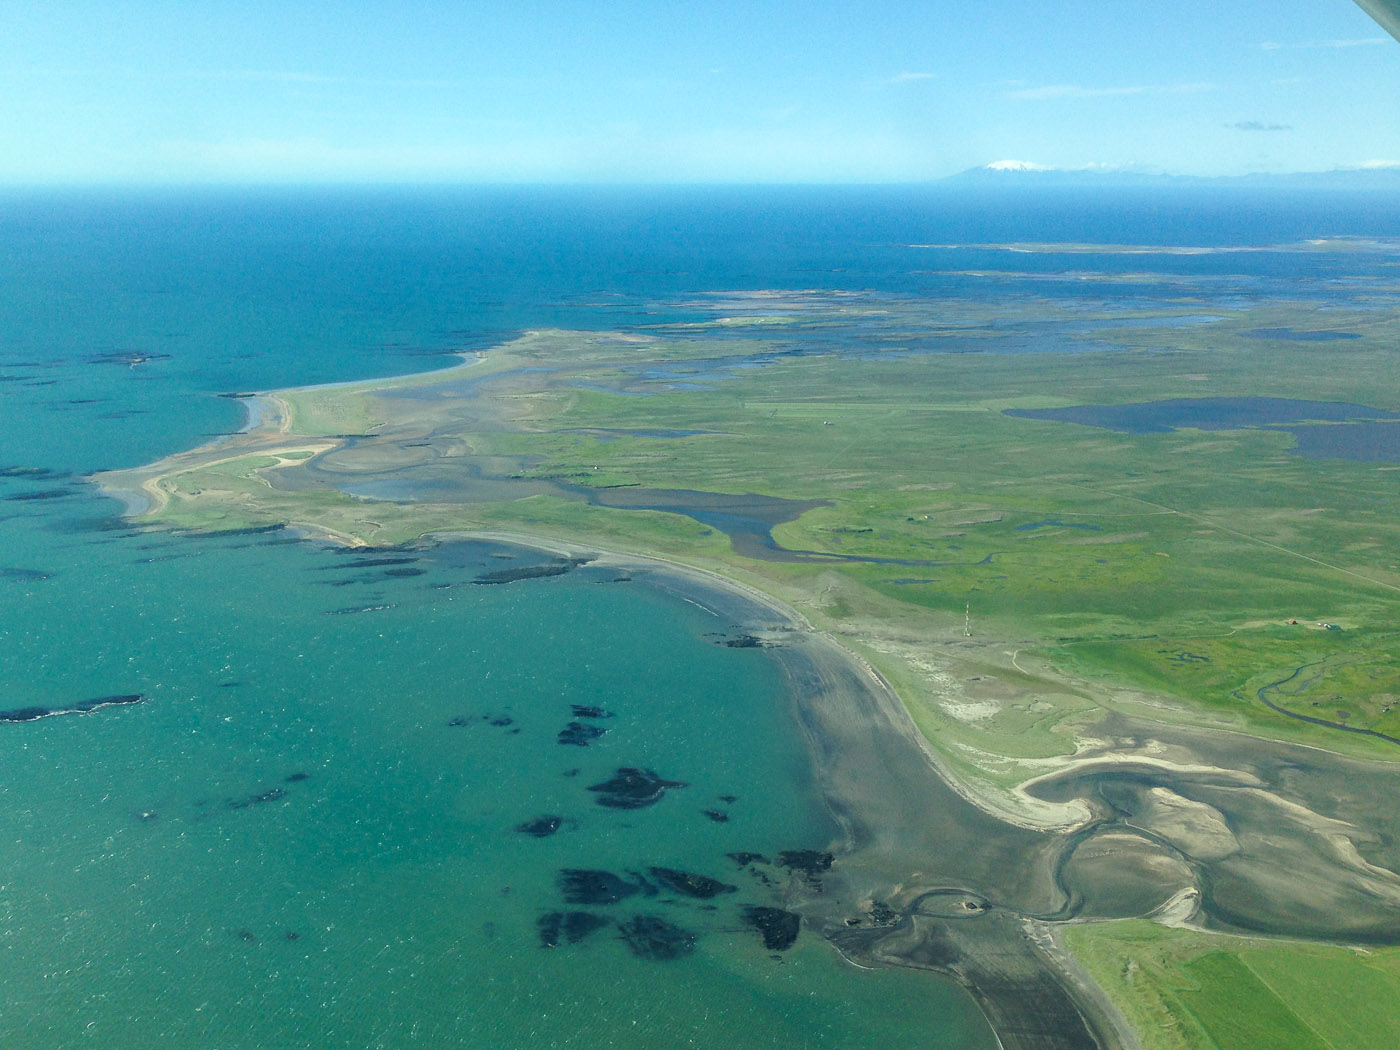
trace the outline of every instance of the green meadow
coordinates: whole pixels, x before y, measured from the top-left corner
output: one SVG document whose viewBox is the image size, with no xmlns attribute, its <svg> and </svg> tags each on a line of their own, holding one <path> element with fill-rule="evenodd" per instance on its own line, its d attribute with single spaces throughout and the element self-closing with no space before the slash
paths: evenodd
<svg viewBox="0 0 1400 1050">
<path fill-rule="evenodd" d="M 1362 340 L 1317 344 L 1246 339 L 1237 333 L 1265 323 L 1299 327 L 1317 320 L 1311 308 L 1271 304 L 1264 317 L 1234 318 L 1208 341 L 1200 328 L 1133 329 L 1133 346 L 1073 354 L 919 353 L 784 355 L 773 316 L 756 317 L 768 339 L 702 339 L 693 324 L 682 334 L 533 333 L 462 369 L 394 382 L 285 392 L 297 438 L 362 432 L 383 444 L 426 435 L 456 456 L 488 462 L 510 480 L 602 489 L 628 487 L 743 493 L 828 502 L 772 530 L 782 548 L 826 556 L 778 562 L 739 557 L 719 533 L 679 514 L 605 508 L 557 491 L 471 502 L 366 503 L 325 484 L 281 486 L 265 452 L 192 469 L 169 480 L 178 495 L 162 513 L 173 523 L 197 528 L 291 520 L 378 542 L 394 542 L 445 529 L 498 529 L 565 537 L 703 564 L 770 589 L 858 647 L 881 624 L 949 643 L 970 632 L 972 648 L 1010 645 L 1075 686 L 1058 690 L 1112 708 L 1126 689 L 1158 697 L 1158 716 L 1385 757 L 1383 741 L 1289 718 L 1264 704 L 1359 729 L 1399 732 L 1396 598 L 1400 593 L 1399 464 L 1306 459 L 1292 453 L 1293 433 L 1265 428 L 1137 434 L 1007 415 L 1004 410 L 1186 398 L 1256 396 L 1349 401 L 1400 410 L 1388 344 L 1400 327 L 1389 314 L 1326 319 L 1363 330 Z M 460 375 L 489 383 L 490 418 L 460 410 L 471 398 L 456 390 L 436 399 L 421 394 Z M 1021 752 L 1023 725 L 978 724 L 979 747 Z M 852 319 L 847 305 L 824 325 L 889 332 L 889 317 Z M 925 727 L 967 732 L 913 695 Z M 865 653 L 897 679 L 901 670 L 868 646 Z M 647 365 L 667 365 L 663 378 L 645 378 Z M 1167 337 L 1186 346 L 1136 348 Z M 687 437 L 651 437 L 659 431 L 699 431 Z M 1065 748 L 1065 736 L 1035 746 Z"/>
<path fill-rule="evenodd" d="M 1066 930 L 1063 939 L 1096 980 L 1122 1008 L 1146 1050 L 1371 1050 L 1400 1044 L 1400 949 L 1364 949 L 1214 936 L 1137 921 L 1074 926 Z"/>
</svg>

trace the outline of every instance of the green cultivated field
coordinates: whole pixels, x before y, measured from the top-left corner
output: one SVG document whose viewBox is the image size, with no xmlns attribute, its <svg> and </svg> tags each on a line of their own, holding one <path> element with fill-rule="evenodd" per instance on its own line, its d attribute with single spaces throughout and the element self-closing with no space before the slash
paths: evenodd
<svg viewBox="0 0 1400 1050">
<path fill-rule="evenodd" d="M 1066 942 L 1100 985 L 1122 1006 L 1147 1050 L 1371 1050 L 1400 1045 L 1400 949 L 1356 949 L 1211 936 L 1134 921 L 1121 923 L 1070 927 L 1065 934 Z"/>
</svg>

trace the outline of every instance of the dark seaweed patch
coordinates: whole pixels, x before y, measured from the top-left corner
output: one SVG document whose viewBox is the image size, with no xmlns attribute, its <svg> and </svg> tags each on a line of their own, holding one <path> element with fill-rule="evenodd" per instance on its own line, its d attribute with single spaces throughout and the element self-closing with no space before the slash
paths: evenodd
<svg viewBox="0 0 1400 1050">
<path fill-rule="evenodd" d="M 52 574 L 44 571 L 14 567 L 0 567 L 0 579 L 13 580 L 23 582 L 39 582 L 51 578 Z"/>
<path fill-rule="evenodd" d="M 766 648 L 770 645 L 754 635 L 746 634 L 724 640 L 722 644 L 727 647 L 739 649 Z"/>
<path fill-rule="evenodd" d="M 48 468 L 24 466 L 9 466 L 0 468 L 0 478 L 17 478 L 29 480 L 53 480 L 65 478 L 72 476 L 68 472 L 52 470 Z"/>
<path fill-rule="evenodd" d="M 559 912 L 551 912 L 541 916 L 537 921 L 537 928 L 541 948 L 553 948 L 558 946 L 564 915 Z"/>
<path fill-rule="evenodd" d="M 232 799 L 226 800 L 226 807 L 232 809 L 242 809 L 279 800 L 287 795 L 286 789 L 275 787 L 259 794 L 240 799 Z"/>
<path fill-rule="evenodd" d="M 752 852 L 734 852 L 725 854 L 740 867 L 746 867 L 755 863 L 759 863 L 768 864 L 769 862 L 765 856 L 761 854 Z"/>
<path fill-rule="evenodd" d="M 0 712 L 0 722 L 27 722 L 46 717 L 71 714 L 86 714 L 106 707 L 135 704 L 145 701 L 143 694 L 123 694 L 94 698 L 80 701 L 67 708 L 54 708 L 38 706 L 29 706 Z"/>
<path fill-rule="evenodd" d="M 571 944 L 578 943 L 599 929 L 607 925 L 608 920 L 588 912 L 572 911 L 567 914 L 564 919 L 564 934 L 567 941 Z"/>
<path fill-rule="evenodd" d="M 154 361 L 170 360 L 170 354 L 150 353 L 139 351 L 115 351 L 92 355 L 87 360 L 87 364 L 121 364 L 134 368 L 139 365 Z"/>
<path fill-rule="evenodd" d="M 421 568 L 409 567 L 401 567 L 399 568 L 392 568 L 384 570 L 383 576 L 389 578 L 409 578 L 419 576 L 425 574 L 426 570 Z"/>
<path fill-rule="evenodd" d="M 559 874 L 559 886 L 566 902 L 573 904 L 599 905 L 617 903 L 640 892 L 637 886 L 608 871 L 592 869 L 562 869 Z"/>
<path fill-rule="evenodd" d="M 884 927 L 894 925 L 899 919 L 898 913 L 885 902 L 875 901 L 871 903 L 870 914 L 870 925 Z"/>
<path fill-rule="evenodd" d="M 482 585 L 498 585 L 526 580 L 564 575 L 576 566 L 571 561 L 530 566 L 516 567 L 488 572 L 476 578 L 473 582 Z"/>
<path fill-rule="evenodd" d="M 215 538 L 246 536 L 257 536 L 275 533 L 283 531 L 287 526 L 280 523 L 270 525 L 237 527 L 233 528 L 199 531 L 200 535 Z"/>
<path fill-rule="evenodd" d="M 363 558 L 340 564 L 321 566 L 317 567 L 319 571 L 338 571 L 346 568 L 357 569 L 410 565 L 418 561 L 418 557 L 410 556 L 399 556 L 397 557 Z"/>
<path fill-rule="evenodd" d="M 746 924 L 760 933 L 765 949 L 772 951 L 784 951 L 796 942 L 800 927 L 800 917 L 796 914 L 779 908 L 760 906 L 746 906 L 743 911 L 743 919 Z"/>
<path fill-rule="evenodd" d="M 395 603 L 347 607 L 326 611 L 325 615 L 349 615 L 389 610 L 395 607 Z"/>
<path fill-rule="evenodd" d="M 571 709 L 575 718 L 598 719 L 610 718 L 613 717 L 613 713 L 596 706 L 580 705 L 571 705 Z"/>
<path fill-rule="evenodd" d="M 667 789 L 687 787 L 685 782 L 665 780 L 657 776 L 653 771 L 627 767 L 618 768 L 617 774 L 609 780 L 590 786 L 588 790 L 599 794 L 597 803 L 605 807 L 621 809 L 638 809 L 653 805 L 661 799 Z"/>
<path fill-rule="evenodd" d="M 558 735 L 558 743 L 562 745 L 587 746 L 592 741 L 607 733 L 605 728 L 576 721 L 568 724 Z"/>
<path fill-rule="evenodd" d="M 551 836 L 562 826 L 562 818 L 552 815 L 545 815 L 523 823 L 515 827 L 518 832 L 539 838 Z"/>
<path fill-rule="evenodd" d="M 33 502 L 73 498 L 77 494 L 71 489 L 47 489 L 13 494 L 2 498 L 8 502 Z"/>
<path fill-rule="evenodd" d="M 700 874 L 662 867 L 651 867 L 649 871 L 652 877 L 672 891 L 697 899 L 710 899 L 722 893 L 736 892 L 737 887 Z"/>
<path fill-rule="evenodd" d="M 809 876 L 816 876 L 829 870 L 834 860 L 833 855 L 829 852 L 813 850 L 793 850 L 779 852 L 776 863 Z"/>
<path fill-rule="evenodd" d="M 647 879 L 644 875 L 637 871 L 633 870 L 628 870 L 627 874 L 632 877 L 636 885 L 645 897 L 651 898 L 659 896 L 659 891 L 656 886 Z"/>
<path fill-rule="evenodd" d="M 728 814 L 723 811 L 712 809 L 705 809 L 700 812 L 714 822 L 721 823 L 728 822 L 729 818 Z"/>
<path fill-rule="evenodd" d="M 128 520 L 120 517 L 95 517 L 93 518 L 67 518 L 50 523 L 47 527 L 53 531 L 64 534 L 120 533 L 129 536 L 137 536 L 147 530 L 132 525 Z"/>
<path fill-rule="evenodd" d="M 695 935 L 657 916 L 640 915 L 619 924 L 622 938 L 632 952 L 640 958 L 651 961 L 671 961 L 691 953 L 695 947 Z"/>
<path fill-rule="evenodd" d="M 303 782 L 309 779 L 309 774 L 303 771 L 299 771 L 288 775 L 283 779 L 287 783 L 298 783 Z"/>
</svg>

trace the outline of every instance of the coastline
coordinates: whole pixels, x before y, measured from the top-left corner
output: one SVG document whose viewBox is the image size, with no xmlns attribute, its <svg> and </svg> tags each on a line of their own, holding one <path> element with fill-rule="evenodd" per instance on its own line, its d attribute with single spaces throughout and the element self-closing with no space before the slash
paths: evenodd
<svg viewBox="0 0 1400 1050">
<path fill-rule="evenodd" d="M 167 499 L 198 500 L 205 477 L 182 489 L 177 475 L 248 458 L 234 473 L 255 487 L 232 488 L 233 502 L 210 499 L 216 512 L 248 506 L 308 536 L 350 546 L 400 542 L 408 529 L 423 539 L 487 539 L 634 569 L 677 597 L 730 617 L 768 646 L 786 674 L 794 724 L 805 737 L 829 812 L 843 832 L 826 893 L 789 902 L 854 965 L 919 967 L 952 976 L 972 992 L 1006 1049 L 1135 1047 L 1127 1022 L 1055 936 L 1068 922 L 1159 915 L 1167 891 L 1174 924 L 1200 931 L 1289 932 L 1333 940 L 1369 928 L 1380 938 L 1396 937 L 1395 922 L 1376 911 L 1400 896 L 1385 860 L 1367 849 L 1366 831 L 1383 820 L 1362 800 L 1385 793 L 1357 790 L 1338 811 L 1325 776 L 1360 765 L 1325 751 L 1299 758 L 1303 746 L 1131 717 L 1104 703 L 1074 726 L 1065 752 L 1020 760 L 1014 784 L 961 780 L 898 691 L 957 689 L 951 674 L 920 683 L 897 677 L 911 649 L 881 648 L 879 610 L 849 613 L 840 631 L 824 630 L 777 594 L 735 577 L 771 578 L 697 550 L 716 570 L 673 556 L 624 551 L 568 535 L 583 518 L 546 521 L 538 532 L 420 525 L 459 513 L 451 502 L 414 504 L 349 496 L 353 512 L 325 515 L 340 528 L 304 517 L 325 504 L 282 498 L 309 483 L 335 490 L 337 478 L 295 465 L 369 444 L 401 451 L 423 436 L 419 406 L 434 396 L 453 397 L 471 421 L 512 428 L 493 398 L 560 388 L 520 381 L 534 350 L 510 347 L 431 373 L 258 394 L 244 431 L 148 466 L 95 478 L 110 495 L 133 483 L 149 505 L 132 513 L 156 516 Z M 373 394 L 446 381 L 445 388 L 379 404 L 298 398 L 307 391 L 352 387 Z M 1005 686 L 1026 696 L 1057 681 L 1053 675 L 1030 676 L 1010 652 L 1010 663 L 1022 677 Z M 260 501 L 289 464 L 297 480 L 268 504 Z M 863 644 L 897 674 L 893 683 L 851 645 Z M 918 650 L 932 664 L 955 655 L 953 642 Z M 977 654 L 995 676 L 1005 671 L 984 644 Z M 389 529 L 360 515 L 375 505 L 401 508 L 379 514 Z M 483 393 L 476 380 L 495 377 L 504 383 Z M 1289 887 L 1274 874 L 1291 860 Z M 1124 808 L 1122 790 L 1141 793 Z M 541 425 L 536 414 L 518 433 Z"/>
<path fill-rule="evenodd" d="M 662 559 L 510 533 L 436 533 L 425 540 L 474 539 L 515 544 L 566 557 L 590 557 L 599 564 L 633 573 L 652 586 L 734 621 L 741 630 L 758 638 L 784 669 L 794 727 L 803 733 L 826 807 L 845 839 L 832 845 L 836 860 L 819 887 L 789 902 L 852 966 L 888 966 L 928 970 L 956 981 L 973 996 L 1003 1050 L 1138 1050 L 1124 1018 L 1081 969 L 1041 931 L 1047 926 L 958 885 L 949 885 L 913 867 L 919 854 L 932 854 L 940 845 L 911 799 L 931 795 L 927 808 L 976 807 L 935 766 L 916 726 L 888 683 L 863 659 L 812 626 L 801 613 L 757 589 L 706 570 Z M 927 914 L 921 902 L 951 895 L 977 899 L 979 908 L 959 914 L 956 909 Z M 1055 850 L 1042 857 L 1048 879 Z M 880 914 L 880 906 L 893 909 L 894 917 Z"/>
<path fill-rule="evenodd" d="M 423 533 L 422 542 L 478 541 L 508 544 L 567 558 L 586 557 L 594 563 L 637 574 L 651 586 L 729 620 L 761 641 L 783 669 L 793 727 L 804 735 L 825 806 L 843 835 L 832 847 L 837 859 L 821 887 L 786 902 L 853 966 L 920 968 L 954 980 L 973 996 L 1003 1050 L 1134 1050 L 1134 1042 L 1106 1037 L 1125 1028 L 1105 996 L 1090 996 L 1024 931 L 1020 912 L 987 906 L 954 955 L 930 960 L 929 943 L 947 939 L 947 929 L 917 911 L 920 898 L 962 890 L 921 874 L 917 854 L 939 848 L 938 835 L 914 816 L 925 809 L 985 813 L 944 769 L 890 685 L 869 662 L 814 626 L 797 610 L 760 589 L 708 569 L 672 560 L 526 533 L 495 530 L 452 530 Z M 290 406 L 274 393 L 262 393 L 243 433 L 255 441 L 287 437 L 291 424 Z M 106 493 L 124 501 L 128 515 L 151 513 L 165 496 L 157 473 L 135 493 L 112 486 L 110 477 L 97 479 Z M 365 541 L 315 522 L 288 521 L 286 526 L 307 538 L 354 548 Z M 1057 895 L 1052 886 L 1055 849 L 1042 847 L 1037 882 L 1045 910 L 1054 910 Z M 227 454 L 222 438 L 166 461 L 216 463 Z M 861 928 L 876 901 L 900 912 L 897 921 Z M 1029 837 L 1044 838 L 1047 830 L 1027 827 L 1009 852 L 1019 853 Z M 906 804 L 921 792 L 934 797 L 922 805 Z M 1003 866 L 1010 857 L 1002 855 L 983 869 Z M 1019 897 L 1018 887 L 1006 886 L 1004 893 Z"/>
</svg>

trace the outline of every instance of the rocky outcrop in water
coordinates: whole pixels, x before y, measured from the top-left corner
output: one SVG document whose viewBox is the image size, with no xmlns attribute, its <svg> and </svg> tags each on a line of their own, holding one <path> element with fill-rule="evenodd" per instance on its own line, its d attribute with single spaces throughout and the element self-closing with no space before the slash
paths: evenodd
<svg viewBox="0 0 1400 1050">
<path fill-rule="evenodd" d="M 653 771 L 622 766 L 613 778 L 591 786 L 587 789 L 598 794 L 597 803 L 602 806 L 618 809 L 638 809 L 652 805 L 659 801 L 668 789 L 685 788 L 687 783 L 662 779 Z"/>
<path fill-rule="evenodd" d="M 696 938 L 694 934 L 659 917 L 651 915 L 639 915 L 618 925 L 623 940 L 631 951 L 640 958 L 652 961 L 670 961 L 694 952 Z"/>
<path fill-rule="evenodd" d="M 605 734 L 607 730 L 602 727 L 582 722 L 575 721 L 568 724 L 558 735 L 558 743 L 562 745 L 587 746 L 593 741 Z"/>
<path fill-rule="evenodd" d="M 593 869 L 564 869 L 559 874 L 559 886 L 566 902 L 574 904 L 601 905 L 617 903 L 640 892 L 638 886 L 608 871 Z"/>
<path fill-rule="evenodd" d="M 515 827 L 518 832 L 534 837 L 540 838 L 549 837 L 559 830 L 562 824 L 562 818 L 552 815 L 545 815 L 523 823 Z"/>
<path fill-rule="evenodd" d="M 143 694 L 122 694 L 89 699 L 77 702 L 68 707 L 56 708 L 37 706 L 30 706 L 0 711 L 0 722 L 15 723 L 33 721 L 47 717 L 72 714 L 87 714 L 107 707 L 129 705 L 140 703 L 146 699 Z"/>
<path fill-rule="evenodd" d="M 774 907 L 756 906 L 746 906 L 743 911 L 744 923 L 760 933 L 765 948 L 771 951 L 784 951 L 796 942 L 800 927 L 800 917 L 795 913 Z"/>
<path fill-rule="evenodd" d="M 662 867 L 652 867 L 648 870 L 654 879 L 667 888 L 682 895 L 699 899 L 710 899 L 722 893 L 736 892 L 737 887 L 700 874 Z"/>
</svg>

